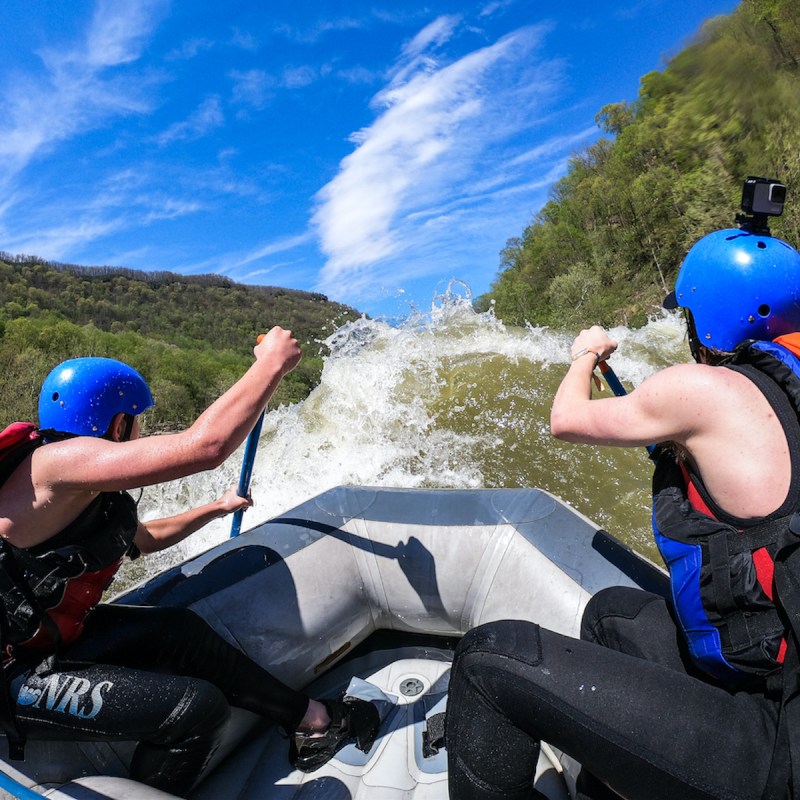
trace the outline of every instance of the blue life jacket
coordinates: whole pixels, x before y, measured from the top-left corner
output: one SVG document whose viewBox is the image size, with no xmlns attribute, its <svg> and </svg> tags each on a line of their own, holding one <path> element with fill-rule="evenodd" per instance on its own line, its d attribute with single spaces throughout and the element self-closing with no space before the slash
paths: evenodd
<svg viewBox="0 0 800 800">
<path fill-rule="evenodd" d="M 774 597 L 773 577 L 776 555 L 785 541 L 791 523 L 793 531 L 800 519 L 793 516 L 800 508 L 800 474 L 793 474 L 787 501 L 777 511 L 767 517 L 735 525 L 727 522 L 708 496 L 698 476 L 694 475 L 672 455 L 662 451 L 657 460 L 653 483 L 653 527 L 658 547 L 670 573 L 672 597 L 678 621 L 687 641 L 692 658 L 699 668 L 731 685 L 753 675 L 765 675 L 780 668 L 786 650 L 786 631 Z M 800 357 L 780 343 L 748 342 L 739 347 L 729 367 L 748 376 L 766 396 L 786 431 L 796 473 L 800 473 Z"/>
</svg>

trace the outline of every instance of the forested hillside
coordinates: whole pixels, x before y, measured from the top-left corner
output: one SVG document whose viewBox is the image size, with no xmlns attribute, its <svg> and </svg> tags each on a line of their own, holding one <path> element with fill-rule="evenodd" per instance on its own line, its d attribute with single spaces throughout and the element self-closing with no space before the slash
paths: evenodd
<svg viewBox="0 0 800 800">
<path fill-rule="evenodd" d="M 245 286 L 216 275 L 182 276 L 165 272 L 151 273 L 103 267 L 93 268 L 49 264 L 37 258 L 0 255 L 0 427 L 14 420 L 36 420 L 36 403 L 42 380 L 52 367 L 66 358 L 88 355 L 115 357 L 136 367 L 150 384 L 157 402 L 155 409 L 146 415 L 145 428 L 165 431 L 186 424 L 235 381 L 252 361 L 252 350 L 257 334 L 277 325 L 291 329 L 303 347 L 304 357 L 299 367 L 283 381 L 273 402 L 292 402 L 304 398 L 320 378 L 324 346 L 320 343 L 340 324 L 359 315 L 354 309 L 328 301 L 324 295 L 272 287 Z"/>
<path fill-rule="evenodd" d="M 673 58 L 664 70 L 644 75 L 636 103 L 611 103 L 600 110 L 596 119 L 605 136 L 572 158 L 568 174 L 552 189 L 551 198 L 520 237 L 510 240 L 501 255 L 501 271 L 490 292 L 477 301 L 485 309 L 493 299 L 498 316 L 508 322 L 553 325 L 642 323 L 671 287 L 686 251 L 698 238 L 715 229 L 732 226 L 740 204 L 742 180 L 749 175 L 777 178 L 789 187 L 785 215 L 772 223 L 772 233 L 800 246 L 800 3 L 796 0 L 743 0 L 734 14 L 710 20 L 692 43 Z"/>
</svg>

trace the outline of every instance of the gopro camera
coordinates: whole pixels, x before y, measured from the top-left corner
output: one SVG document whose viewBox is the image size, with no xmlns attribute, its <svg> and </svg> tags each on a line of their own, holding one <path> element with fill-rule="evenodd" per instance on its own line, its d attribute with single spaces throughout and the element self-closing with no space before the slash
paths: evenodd
<svg viewBox="0 0 800 800">
<path fill-rule="evenodd" d="M 743 228 L 756 233 L 769 234 L 768 217 L 773 216 L 779 216 L 783 213 L 787 192 L 786 186 L 778 181 L 769 178 L 749 176 L 743 183 L 741 206 L 744 215 L 737 215 L 737 220 Z"/>
<path fill-rule="evenodd" d="M 778 181 L 766 178 L 750 176 L 744 181 L 742 195 L 741 208 L 745 213 L 757 215 L 780 216 L 783 212 L 786 196 L 786 186 Z"/>
</svg>

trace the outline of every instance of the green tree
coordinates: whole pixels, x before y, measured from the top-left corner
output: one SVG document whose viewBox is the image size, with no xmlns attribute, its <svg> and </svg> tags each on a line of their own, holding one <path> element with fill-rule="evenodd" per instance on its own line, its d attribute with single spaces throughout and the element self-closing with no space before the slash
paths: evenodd
<svg viewBox="0 0 800 800">
<path fill-rule="evenodd" d="M 741 199 L 741 181 L 748 175 L 765 175 L 785 181 L 792 197 L 800 188 L 800 75 L 800 5 L 793 0 L 744 0 L 733 14 L 708 20 L 693 42 L 672 59 L 664 71 L 643 75 L 636 103 L 607 103 L 595 118 L 606 136 L 571 158 L 567 175 L 553 187 L 550 199 L 521 236 L 510 240 L 501 254 L 501 270 L 482 306 L 494 304 L 497 314 L 507 322 L 542 324 L 571 323 L 579 318 L 604 324 L 643 322 L 660 304 L 691 244 L 711 230 L 732 226 Z M 773 232 L 796 244 L 800 241 L 800 204 L 790 202 L 783 217 L 773 221 Z"/>
</svg>

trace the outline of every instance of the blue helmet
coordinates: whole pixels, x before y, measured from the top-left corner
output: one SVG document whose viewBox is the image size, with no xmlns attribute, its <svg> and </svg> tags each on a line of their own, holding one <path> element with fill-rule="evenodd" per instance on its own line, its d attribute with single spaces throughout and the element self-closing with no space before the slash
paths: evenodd
<svg viewBox="0 0 800 800">
<path fill-rule="evenodd" d="M 67 360 L 52 370 L 43 383 L 39 398 L 39 427 L 43 430 L 50 430 L 77 435 L 101 437 L 105 435 L 114 416 L 121 412 L 135 416 L 153 406 L 154 402 L 148 385 L 137 371 L 122 362 L 110 358 L 88 357 Z"/>
<path fill-rule="evenodd" d="M 729 352 L 745 340 L 771 340 L 781 335 L 800 330 L 800 254 L 786 242 L 766 234 L 756 234 L 740 229 L 726 229 L 711 233 L 699 240 L 688 252 L 681 267 L 674 290 L 663 304 L 668 308 L 682 307 L 690 311 L 699 344 L 718 351 Z"/>
</svg>

